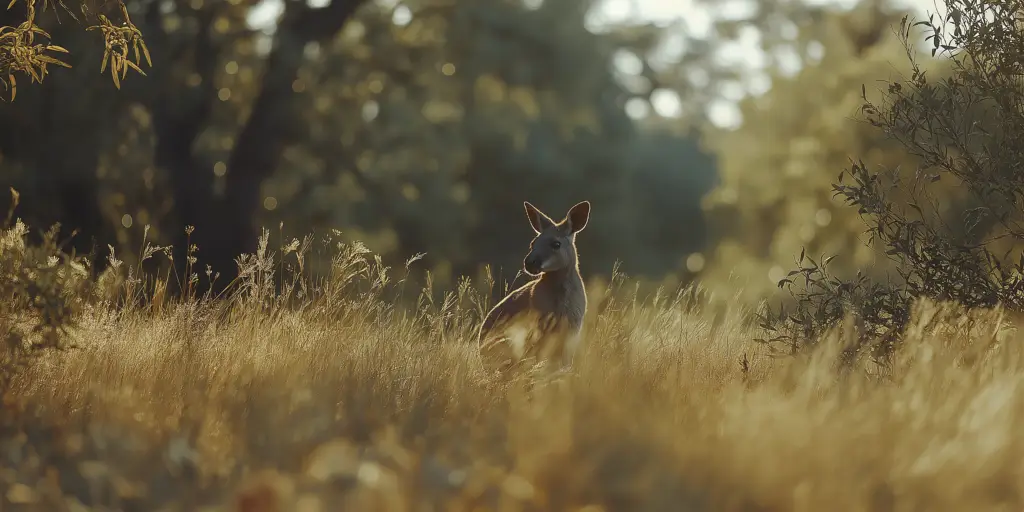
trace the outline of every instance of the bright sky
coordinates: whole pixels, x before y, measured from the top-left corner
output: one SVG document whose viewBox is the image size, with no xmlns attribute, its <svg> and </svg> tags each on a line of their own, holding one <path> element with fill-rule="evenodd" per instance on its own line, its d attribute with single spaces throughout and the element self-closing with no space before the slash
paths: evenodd
<svg viewBox="0 0 1024 512">
<path fill-rule="evenodd" d="M 653 21 L 660 25 L 683 23 L 689 32 L 699 36 L 710 28 L 714 16 L 725 18 L 742 16 L 753 7 L 753 0 L 719 0 L 721 7 L 715 14 L 705 8 L 696 6 L 694 0 L 603 0 L 603 4 L 591 13 L 588 25 L 597 32 L 606 23 L 637 21 L 645 22 Z M 761 94 L 769 87 L 767 78 L 757 72 L 768 63 L 760 48 L 756 31 L 742 32 L 737 42 L 722 49 L 718 58 L 746 66 L 752 72 L 746 84 L 721 90 L 721 97 L 705 107 L 710 120 L 719 127 L 732 128 L 739 125 L 741 117 L 735 102 L 750 94 Z M 671 91 L 659 91 L 653 95 L 650 106 L 639 100 L 627 106 L 627 113 L 636 118 L 646 117 L 652 107 L 658 115 L 673 117 L 681 115 L 679 98 Z M 282 8 L 280 0 L 263 0 L 250 17 L 251 26 L 267 29 L 271 27 Z M 901 0 L 900 3 L 917 8 L 921 12 L 936 12 L 943 0 Z M 400 24 L 409 23 L 411 12 L 400 5 L 400 0 L 376 0 L 381 3 L 395 5 L 394 21 Z M 627 74 L 640 63 L 633 56 L 631 61 L 628 55 L 623 55 L 615 60 L 618 69 Z M 859 0 L 805 0 L 809 4 L 852 6 Z M 665 49 L 667 58 L 672 59 L 671 53 L 681 51 L 681 43 L 673 47 L 670 40 Z M 307 0 L 314 6 L 326 5 L 330 0 Z M 799 68 L 794 61 L 792 72 Z M 530 0 L 539 4 L 542 0 Z"/>
</svg>

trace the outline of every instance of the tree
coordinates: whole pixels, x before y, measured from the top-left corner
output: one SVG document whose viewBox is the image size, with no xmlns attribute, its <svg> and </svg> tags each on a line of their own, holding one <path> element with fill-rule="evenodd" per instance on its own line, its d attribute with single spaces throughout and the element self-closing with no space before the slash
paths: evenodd
<svg viewBox="0 0 1024 512">
<path fill-rule="evenodd" d="M 102 59 L 95 57 L 101 64 L 101 72 L 108 69 L 114 86 L 119 89 L 130 68 L 144 75 L 141 66 L 151 65 L 150 55 L 138 29 L 132 21 L 123 3 L 115 2 L 114 6 L 87 1 L 79 2 L 77 15 L 63 2 L 59 3 L 60 10 L 50 2 L 20 0 L 11 2 L 6 12 L 0 14 L 0 85 L 8 94 L 8 100 L 13 102 L 18 96 L 18 76 L 24 88 L 25 83 L 40 84 L 48 76 L 51 66 L 66 68 L 71 66 L 66 60 L 68 49 L 56 43 L 50 32 L 42 28 L 36 5 L 43 5 L 42 15 L 51 6 L 50 22 L 60 19 L 62 11 L 77 21 L 91 24 L 84 30 L 100 32 L 103 44 Z M 78 213 L 76 226 L 94 235 L 107 232 L 96 208 L 83 193 L 98 188 L 89 168 L 96 160 L 71 148 L 55 152 L 52 147 L 33 147 L 25 142 L 34 136 L 52 142 L 70 127 L 58 122 L 54 113 L 64 104 L 54 101 L 34 110 L 22 111 L 6 119 L 7 125 L 19 128 L 7 130 L 8 135 L 0 144 L 0 155 L 28 164 L 40 173 L 56 171 L 59 167 L 62 178 L 59 183 L 36 178 L 34 187 L 21 187 L 28 191 L 27 197 L 40 196 L 54 198 L 68 209 Z M 23 167 L 8 173 L 12 184 L 26 185 L 19 177 L 31 172 Z M 51 91 L 60 85 L 48 80 L 42 87 Z M 108 15 L 120 20 L 116 26 Z M 7 107 L 7 112 L 15 112 L 16 108 Z M 63 26 L 59 37 L 68 31 Z M 100 7 L 108 7 L 106 15 Z M 83 144 L 90 144 L 93 140 L 87 139 Z M 56 41 L 61 42 L 66 38 L 58 37 Z M 78 33 L 78 39 L 86 34 Z"/>
<path fill-rule="evenodd" d="M 97 87 L 80 65 L 51 77 L 44 86 L 19 93 L 18 102 L 0 117 L 24 123 L 23 132 L 0 139 L 4 170 L 23 192 L 27 219 L 33 226 L 63 219 L 100 242 L 119 237 L 120 246 L 138 247 L 142 223 L 152 226 L 147 235 L 156 243 L 176 243 L 175 261 L 183 266 L 187 242 L 198 245 L 200 264 L 212 264 L 225 285 L 239 253 L 253 251 L 257 226 L 281 223 L 294 234 L 337 226 L 399 260 L 425 250 L 429 266 L 456 274 L 471 273 L 482 261 L 517 269 L 522 247 L 513 230 L 524 229 L 520 202 L 527 198 L 553 211 L 585 196 L 595 201 L 595 216 L 612 229 L 592 232 L 582 243 L 596 269 L 609 270 L 613 259 L 626 260 L 637 272 L 665 272 L 679 267 L 679 247 L 693 245 L 690 230 L 674 232 L 680 239 L 665 242 L 659 235 L 678 218 L 633 218 L 630 207 L 650 197 L 650 188 L 691 182 L 690 174 L 710 176 L 713 164 L 688 135 L 647 133 L 625 114 L 622 106 L 635 92 L 626 90 L 611 71 L 609 63 L 618 49 L 644 46 L 624 30 L 595 35 L 584 28 L 589 2 L 546 2 L 538 8 L 497 0 L 451 3 L 407 2 L 394 6 L 336 0 L 318 8 L 301 1 L 286 2 L 279 20 L 268 33 L 246 23 L 258 2 L 203 2 L 136 0 L 125 3 L 157 63 L 144 80 L 126 81 L 119 94 Z M 78 59 L 90 57 L 85 43 L 69 43 Z M 685 225 L 701 224 L 697 210 L 680 206 L 675 211 L 695 217 Z M 651 160 L 653 150 L 681 161 Z M 51 197 L 64 197 L 60 210 L 46 203 Z M 67 150 L 47 151 L 57 139 Z M 71 42 L 77 35 L 52 29 Z M 67 187 L 67 194 L 55 194 L 53 187 Z M 196 226 L 191 235 L 184 234 L 184 225 Z M 33 171 L 45 168 L 50 180 Z M 692 149 L 667 151 L 673 145 Z"/>
<path fill-rule="evenodd" d="M 856 209 L 870 236 L 891 262 L 893 270 L 883 279 L 838 277 L 818 263 L 801 261 L 786 284 L 797 302 L 791 313 L 768 315 L 765 321 L 775 340 L 796 348 L 850 315 L 856 320 L 857 343 L 850 350 L 868 349 L 883 361 L 889 356 L 908 322 L 912 303 L 919 298 L 954 302 L 970 308 L 1002 307 L 1019 312 L 1024 306 L 1024 254 L 1018 246 L 1022 236 L 1024 187 L 1018 167 L 1021 155 L 1021 93 L 1017 57 L 1024 48 L 1024 39 L 1018 25 L 1022 2 L 988 3 L 954 0 L 946 2 L 947 15 L 919 22 L 903 17 L 897 30 L 911 67 L 907 76 L 888 80 L 879 100 L 865 99 L 862 111 L 876 132 L 904 148 L 919 164 L 912 168 L 866 166 L 858 157 L 833 183 L 834 194 Z M 923 25 L 931 56 L 941 55 L 948 71 L 936 77 L 925 68 L 926 53 L 912 38 Z"/>
<path fill-rule="evenodd" d="M 486 1 L 456 6 L 455 14 L 432 5 L 409 4 L 411 22 L 401 29 L 433 36 L 424 40 L 391 37 L 394 27 L 391 17 L 359 19 L 360 45 L 342 41 L 333 49 L 324 48 L 308 80 L 311 141 L 319 154 L 327 154 L 339 136 L 359 149 L 346 159 L 312 158 L 307 167 L 330 188 L 316 191 L 299 183 L 309 179 L 294 173 L 280 174 L 275 189 L 295 192 L 274 198 L 284 209 L 302 216 L 336 217 L 339 224 L 380 228 L 382 249 L 404 255 L 427 251 L 426 263 L 445 274 L 471 274 L 483 260 L 513 272 L 520 267 L 524 237 L 530 231 L 523 218 L 522 201 L 527 198 L 554 211 L 586 197 L 596 202 L 595 219 L 603 228 L 580 238 L 589 270 L 610 271 L 615 259 L 623 259 L 630 270 L 655 274 L 677 270 L 684 254 L 677 247 L 699 241 L 700 233 L 681 229 L 671 217 L 638 215 L 636 208 L 657 186 L 686 184 L 688 177 L 713 174 L 713 163 L 685 137 L 640 131 L 622 108 L 631 95 L 608 69 L 615 53 L 636 41 L 627 35 L 634 27 L 623 27 L 610 34 L 596 35 L 585 29 L 586 2 L 546 3 L 535 10 L 508 2 Z M 660 198 L 658 204 L 700 219 L 696 205 L 701 189 L 681 190 L 682 196 Z M 308 201 L 307 193 L 336 194 L 337 201 Z M 349 78 L 338 73 L 368 77 L 360 86 L 346 90 Z M 649 157 L 651 150 L 682 160 L 655 161 Z M 672 237 L 661 236 L 669 225 L 678 226 Z M 320 205 L 318 213 L 291 206 Z M 427 70 L 414 67 L 414 62 L 433 63 Z M 391 65 L 381 66 L 380 55 L 388 55 Z M 344 70 L 334 69 L 332 62 L 346 62 Z M 311 157 L 296 151 L 296 160 Z M 322 104 L 347 110 L 322 109 Z"/>
<path fill-rule="evenodd" d="M 761 97 L 751 97 L 740 103 L 745 123 L 735 131 L 721 133 L 713 142 L 721 151 L 722 184 L 705 199 L 716 238 L 701 279 L 708 284 L 738 283 L 748 302 L 785 295 L 777 286 L 802 252 L 816 259 L 821 255 L 842 254 L 831 263 L 835 274 L 851 278 L 859 271 L 878 276 L 886 269 L 885 259 L 878 247 L 867 244 L 864 226 L 856 211 L 834 198 L 833 182 L 856 154 L 869 166 L 913 169 L 920 162 L 901 145 L 859 118 L 864 92 L 876 97 L 876 83 L 903 71 L 893 64 L 906 56 L 905 49 L 891 31 L 903 12 L 868 3 L 849 11 L 825 10 L 814 15 L 820 21 L 800 31 L 786 45 L 774 48 L 799 57 L 800 69 L 790 77 L 783 68 L 772 70 L 772 88 Z"/>
</svg>

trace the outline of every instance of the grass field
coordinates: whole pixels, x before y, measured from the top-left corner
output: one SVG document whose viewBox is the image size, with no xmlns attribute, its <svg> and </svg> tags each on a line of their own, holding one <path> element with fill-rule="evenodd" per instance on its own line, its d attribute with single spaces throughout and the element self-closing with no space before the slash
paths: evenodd
<svg viewBox="0 0 1024 512">
<path fill-rule="evenodd" d="M 1024 448 L 1018 422 L 1024 403 L 1024 355 L 1014 323 L 999 311 L 966 312 L 948 305 L 920 303 L 901 350 L 887 369 L 864 362 L 842 373 L 834 363 L 844 337 L 840 331 L 822 340 L 816 353 L 772 359 L 752 339 L 757 336 L 747 310 L 705 307 L 695 293 L 634 301 L 628 281 L 612 287 L 593 286 L 583 348 L 573 374 L 559 380 L 498 382 L 483 375 L 476 358 L 473 332 L 482 307 L 467 286 L 444 301 L 409 311 L 396 307 L 385 291 L 401 287 L 385 281 L 370 255 L 351 250 L 334 258 L 332 275 L 307 287 L 283 286 L 284 299 L 275 299 L 273 263 L 267 255 L 254 261 L 231 301 L 167 303 L 157 294 L 126 308 L 99 301 L 87 307 L 69 336 L 80 348 L 45 355 L 17 379 L 3 419 L 0 461 L 4 510 L 245 510 L 249 511 L 502 510 L 830 511 L 835 510 L 1020 510 L 1024 505 Z"/>
</svg>

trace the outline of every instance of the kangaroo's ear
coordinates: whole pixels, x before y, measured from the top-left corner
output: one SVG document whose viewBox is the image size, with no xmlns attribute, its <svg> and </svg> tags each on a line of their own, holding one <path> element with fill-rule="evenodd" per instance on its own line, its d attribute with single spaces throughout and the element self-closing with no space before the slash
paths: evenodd
<svg viewBox="0 0 1024 512">
<path fill-rule="evenodd" d="M 534 231 L 538 234 L 545 229 L 555 224 L 555 222 L 533 205 L 527 201 L 524 201 L 524 206 L 527 216 Z"/>
<path fill-rule="evenodd" d="M 586 226 L 588 222 L 591 209 L 590 201 L 582 201 L 571 208 L 566 216 L 566 220 L 570 233 L 576 233 L 583 230 Z"/>
</svg>

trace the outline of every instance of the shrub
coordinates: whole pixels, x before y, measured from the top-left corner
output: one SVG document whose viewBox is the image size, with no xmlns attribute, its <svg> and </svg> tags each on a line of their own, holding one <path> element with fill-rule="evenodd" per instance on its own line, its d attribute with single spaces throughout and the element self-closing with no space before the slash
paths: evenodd
<svg viewBox="0 0 1024 512">
<path fill-rule="evenodd" d="M 852 351 L 870 348 L 873 356 L 884 361 L 907 323 L 912 302 L 921 297 L 985 308 L 999 305 L 1015 311 L 1024 308 L 1024 292 L 1021 279 L 1024 255 L 1017 245 L 1024 235 L 1024 175 L 1018 167 L 1024 156 L 1024 112 L 1020 107 L 1024 97 L 1019 81 L 1020 57 L 1024 52 L 1024 35 L 1017 25 L 1023 2 L 982 3 L 971 0 L 948 0 L 948 15 L 914 23 L 904 16 L 898 32 L 912 65 L 911 77 L 886 82 L 882 102 L 870 102 L 865 93 L 862 111 L 867 120 L 923 163 L 915 170 L 895 168 L 870 169 L 858 161 L 840 173 L 833 187 L 834 195 L 859 211 L 871 243 L 879 244 L 898 270 L 885 283 L 859 275 L 852 279 L 837 278 L 826 269 L 831 258 L 815 259 L 801 254 L 796 268 L 777 284 L 789 289 L 796 303 L 791 310 L 765 311 L 762 325 L 770 334 L 763 340 L 779 350 L 795 351 L 847 317 L 855 318 L 856 338 Z M 917 26 L 924 27 L 932 57 L 942 55 L 952 66 L 948 77 L 931 81 L 920 67 L 911 35 Z"/>
<path fill-rule="evenodd" d="M 41 243 L 32 245 L 27 242 L 28 228 L 19 220 L 13 220 L 13 212 L 17 202 L 17 193 L 12 190 L 13 202 L 11 210 L 0 232 L 0 341 L 3 347 L 0 351 L 0 396 L 6 393 L 14 376 L 44 352 L 69 348 L 71 344 L 67 342 L 67 328 L 73 325 L 92 294 L 87 260 L 63 253 L 56 239 L 58 225 L 43 234 Z"/>
</svg>

